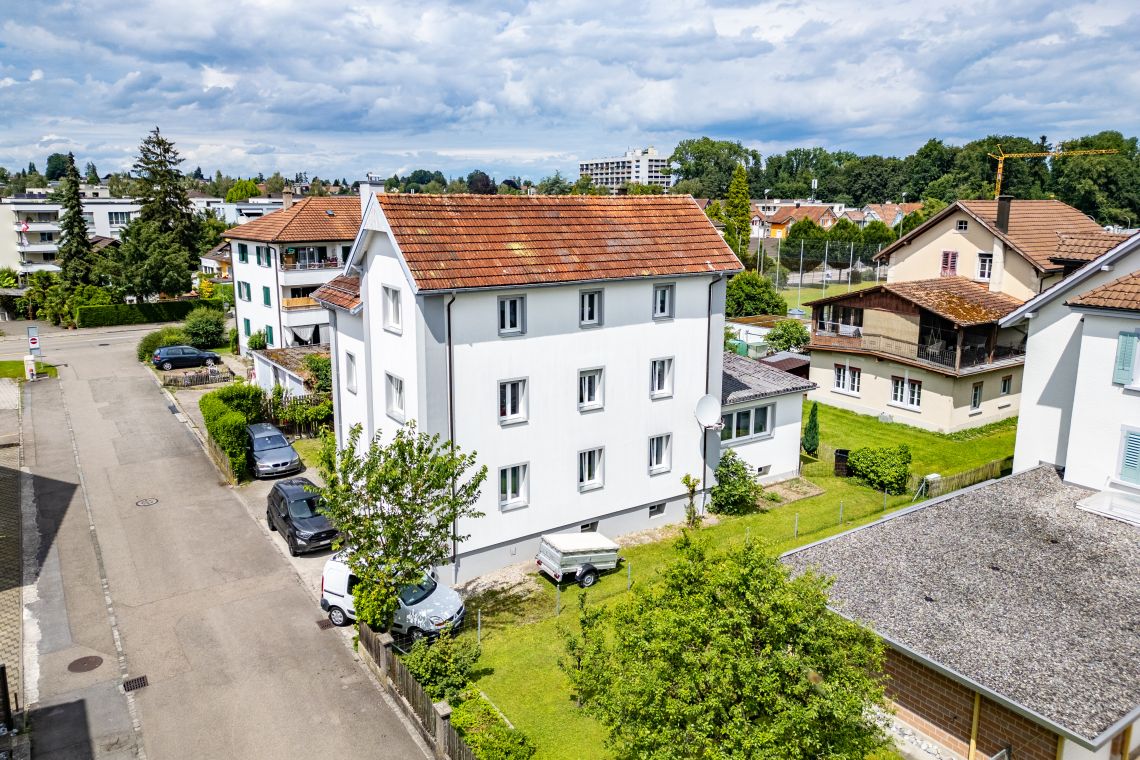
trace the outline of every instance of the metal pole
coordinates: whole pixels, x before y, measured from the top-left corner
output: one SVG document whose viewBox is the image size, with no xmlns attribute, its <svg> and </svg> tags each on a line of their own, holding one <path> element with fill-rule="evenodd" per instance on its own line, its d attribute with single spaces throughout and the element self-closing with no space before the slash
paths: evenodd
<svg viewBox="0 0 1140 760">
<path fill-rule="evenodd" d="M 840 501 L 839 506 L 839 524 L 842 526 L 844 522 L 843 513 L 843 503 L 844 502 Z"/>
<path fill-rule="evenodd" d="M 884 488 L 883 497 L 883 511 L 885 512 L 886 508 L 887 494 L 886 490 Z"/>
<path fill-rule="evenodd" d="M 823 261 L 823 297 L 826 297 L 828 268 L 827 257 L 828 257 L 829 241 L 825 241 L 825 253 Z"/>
<path fill-rule="evenodd" d="M 779 278 L 780 258 L 780 254 L 782 238 L 777 238 L 777 255 L 775 259 L 775 280 L 777 288 L 779 287 Z"/>
<path fill-rule="evenodd" d="M 803 264 L 804 244 L 804 240 L 801 238 L 801 244 L 799 268 L 799 277 L 797 289 L 797 308 L 800 308 L 801 304 L 801 298 L 803 274 Z"/>
<path fill-rule="evenodd" d="M 853 260 L 853 249 L 854 245 L 853 240 L 850 244 L 849 262 L 848 275 L 848 292 L 852 291 L 851 290 L 852 282 Z"/>
<path fill-rule="evenodd" d="M 798 538 L 798 520 L 799 516 L 797 512 L 794 517 L 794 538 Z"/>
<path fill-rule="evenodd" d="M 556 616 L 560 614 L 560 605 L 561 585 L 559 582 L 556 586 Z"/>
<path fill-rule="evenodd" d="M 627 568 L 627 591 L 631 589 L 632 583 L 631 565 L 628 561 L 626 562 Z"/>
<path fill-rule="evenodd" d="M 481 608 L 477 608 L 477 644 L 481 642 Z"/>
</svg>

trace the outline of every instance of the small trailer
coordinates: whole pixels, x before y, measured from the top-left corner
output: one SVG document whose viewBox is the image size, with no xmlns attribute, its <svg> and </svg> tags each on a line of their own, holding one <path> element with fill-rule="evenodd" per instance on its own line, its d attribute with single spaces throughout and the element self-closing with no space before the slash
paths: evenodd
<svg viewBox="0 0 1140 760">
<path fill-rule="evenodd" d="M 616 569 L 622 558 L 618 555 L 619 547 L 617 543 L 596 532 L 551 534 L 542 536 L 536 562 L 540 570 L 559 583 L 571 579 L 584 589 L 595 584 L 601 572 Z"/>
</svg>

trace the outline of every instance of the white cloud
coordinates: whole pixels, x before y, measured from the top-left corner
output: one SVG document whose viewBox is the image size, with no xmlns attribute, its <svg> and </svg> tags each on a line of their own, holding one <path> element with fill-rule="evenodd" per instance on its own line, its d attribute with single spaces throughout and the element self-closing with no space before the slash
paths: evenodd
<svg viewBox="0 0 1140 760">
<path fill-rule="evenodd" d="M 26 77 L 36 88 L 14 87 L 26 75 L 0 63 L 6 108 L 0 120 L 0 165 L 17 166 L 41 159 L 40 135 L 54 134 L 74 145 L 78 158 L 109 166 L 127 166 L 139 139 L 158 123 L 193 164 L 237 174 L 282 171 L 353 177 L 420 164 L 455 175 L 479 166 L 492 174 L 574 172 L 576 157 L 616 153 L 627 146 L 653 143 L 666 150 L 678 139 L 703 134 L 734 139 L 769 150 L 812 144 L 894 154 L 908 153 L 932 135 L 959 141 L 994 132 L 1049 136 L 1055 140 L 1103 127 L 1134 134 L 1140 117 L 1140 56 L 1128 35 L 1140 19 L 1127 0 L 1035 0 L 997 5 L 976 0 L 944 6 L 896 1 L 869 5 L 851 0 L 761 0 L 744 4 L 719 0 L 505 0 L 424 0 L 416 5 L 396 0 L 305 2 L 301 0 L 151 0 L 145 14 L 129 10 L 116 0 L 43 0 L 28 21 L 15 16 L 0 24 L 5 60 L 44 61 Z"/>
</svg>

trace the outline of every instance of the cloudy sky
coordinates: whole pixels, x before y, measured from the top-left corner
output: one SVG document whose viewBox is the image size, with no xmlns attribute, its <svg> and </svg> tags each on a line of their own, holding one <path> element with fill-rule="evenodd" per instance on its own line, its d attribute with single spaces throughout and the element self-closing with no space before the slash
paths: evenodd
<svg viewBox="0 0 1140 760">
<path fill-rule="evenodd" d="M 175 140 L 192 167 L 238 174 L 308 171 L 323 176 L 360 178 L 366 170 L 389 174 L 423 166 L 453 175 L 478 167 L 498 175 L 542 176 L 558 169 L 576 176 L 576 161 L 650 144 L 669 151 L 679 138 L 704 135 L 739 140 L 766 153 L 809 144 L 902 156 L 933 135 L 956 143 L 995 132 L 1062 139 L 1108 128 L 1140 134 L 1140 49 L 1135 43 L 1140 5 L 1124 0 L 1097 2 L 745 2 L 738 0 L 559 0 L 555 2 L 268 0 L 38 0 L 34 3 L 2 0 L 6 19 L 0 22 L 0 165 L 17 168 L 34 159 L 42 172 L 47 153 L 71 150 L 104 172 L 126 168 L 140 138 L 156 123 Z"/>
</svg>

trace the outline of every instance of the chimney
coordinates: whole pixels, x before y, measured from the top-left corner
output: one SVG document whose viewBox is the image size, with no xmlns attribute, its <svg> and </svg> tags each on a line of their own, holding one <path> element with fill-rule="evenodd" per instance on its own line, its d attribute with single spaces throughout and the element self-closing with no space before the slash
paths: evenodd
<svg viewBox="0 0 1140 760">
<path fill-rule="evenodd" d="M 283 209 L 289 209 L 293 204 L 293 194 L 291 189 L 283 189 L 282 194 L 283 205 Z"/>
<path fill-rule="evenodd" d="M 1012 196 L 1006 195 L 998 196 L 996 226 L 1003 233 L 1009 233 L 1009 225 Z"/>
</svg>

